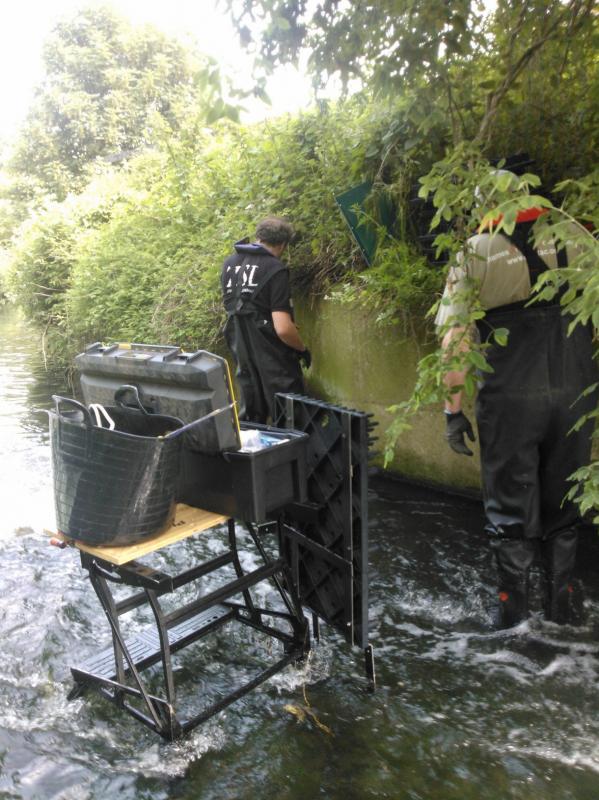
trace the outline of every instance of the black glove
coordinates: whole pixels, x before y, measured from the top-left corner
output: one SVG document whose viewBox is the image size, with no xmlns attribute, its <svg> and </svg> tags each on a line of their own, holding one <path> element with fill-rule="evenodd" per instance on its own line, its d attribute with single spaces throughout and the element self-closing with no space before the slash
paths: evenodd
<svg viewBox="0 0 599 800">
<path fill-rule="evenodd" d="M 299 353 L 299 358 L 300 362 L 306 369 L 310 368 L 312 362 L 312 358 L 310 350 L 306 348 Z"/>
<path fill-rule="evenodd" d="M 467 445 L 465 441 L 464 434 L 466 434 L 471 442 L 475 442 L 475 438 L 471 424 L 467 417 L 460 411 L 452 414 L 446 413 L 446 421 L 447 425 L 446 432 L 446 438 L 452 450 L 459 454 L 471 456 L 474 454 Z"/>
</svg>

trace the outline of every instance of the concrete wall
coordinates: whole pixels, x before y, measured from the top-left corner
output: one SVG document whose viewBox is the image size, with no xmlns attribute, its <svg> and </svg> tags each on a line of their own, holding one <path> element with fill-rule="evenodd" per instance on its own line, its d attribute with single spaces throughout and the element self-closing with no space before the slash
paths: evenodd
<svg viewBox="0 0 599 800">
<path fill-rule="evenodd" d="M 416 364 L 427 351 L 426 347 L 413 339 L 407 339 L 400 329 L 376 327 L 372 317 L 361 308 L 324 299 L 311 302 L 296 300 L 296 316 L 303 335 L 314 356 L 309 381 L 310 392 L 315 396 L 362 411 L 372 412 L 379 424 L 378 430 L 380 455 L 376 461 L 382 465 L 384 438 L 392 417 L 386 408 L 408 398 L 414 385 Z M 462 488 L 480 488 L 478 448 L 472 458 L 452 453 L 444 438 L 445 420 L 440 407 L 432 407 L 417 415 L 412 429 L 402 435 L 396 448 L 395 458 L 388 468 L 394 472 L 414 478 Z M 475 417 L 466 410 L 473 422 Z"/>
</svg>

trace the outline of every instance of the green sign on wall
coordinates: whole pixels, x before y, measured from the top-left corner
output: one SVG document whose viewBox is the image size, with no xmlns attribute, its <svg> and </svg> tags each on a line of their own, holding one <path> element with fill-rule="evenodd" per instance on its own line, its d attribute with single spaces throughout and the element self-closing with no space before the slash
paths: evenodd
<svg viewBox="0 0 599 800">
<path fill-rule="evenodd" d="M 346 222 L 368 265 L 372 265 L 377 245 L 377 234 L 375 225 L 363 216 L 362 212 L 366 212 L 366 203 L 372 190 L 372 184 L 369 180 L 335 197 L 336 202 Z M 387 198 L 381 197 L 377 205 L 377 212 L 378 222 L 383 225 L 391 232 L 394 220 L 394 212 Z"/>
</svg>

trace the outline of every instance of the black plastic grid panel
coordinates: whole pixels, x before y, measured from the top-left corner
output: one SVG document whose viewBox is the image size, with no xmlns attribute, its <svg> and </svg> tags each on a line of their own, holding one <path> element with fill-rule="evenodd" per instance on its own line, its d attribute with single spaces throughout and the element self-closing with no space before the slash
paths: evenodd
<svg viewBox="0 0 599 800">
<path fill-rule="evenodd" d="M 369 414 L 337 406 L 311 398 L 292 394 L 276 394 L 274 425 L 307 433 L 307 503 L 286 507 L 283 517 L 281 550 L 294 578 L 302 603 L 325 621 L 341 631 L 349 643 L 364 647 L 368 644 L 368 469 L 370 434 L 375 425 Z"/>
</svg>

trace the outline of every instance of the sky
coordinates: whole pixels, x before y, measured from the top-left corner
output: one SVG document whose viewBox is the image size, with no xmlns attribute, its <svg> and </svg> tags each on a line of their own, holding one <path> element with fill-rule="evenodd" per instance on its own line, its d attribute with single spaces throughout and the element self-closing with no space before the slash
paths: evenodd
<svg viewBox="0 0 599 800">
<path fill-rule="evenodd" d="M 0 139 L 6 140 L 16 133 L 30 103 L 35 85 L 42 79 L 43 73 L 41 57 L 42 45 L 56 22 L 86 6 L 109 5 L 134 24 L 150 23 L 165 32 L 185 41 L 190 37 L 196 41 L 200 50 L 217 59 L 225 70 L 247 88 L 251 67 L 250 61 L 239 45 L 235 31 L 222 3 L 218 4 L 218 0 L 108 0 L 104 2 L 77 0 L 12 0 L 3 4 L 0 32 Z M 311 103 L 311 90 L 309 81 L 291 66 L 278 70 L 266 87 L 272 102 L 271 110 L 255 101 L 247 116 L 248 120 L 255 121 L 271 114 L 297 110 Z"/>
</svg>

